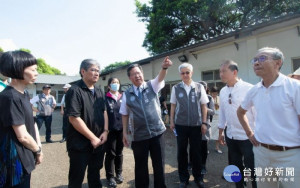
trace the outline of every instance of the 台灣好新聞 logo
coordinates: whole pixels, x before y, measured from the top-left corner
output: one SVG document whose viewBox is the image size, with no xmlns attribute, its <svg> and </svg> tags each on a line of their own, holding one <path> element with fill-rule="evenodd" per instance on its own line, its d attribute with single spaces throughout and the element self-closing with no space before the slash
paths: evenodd
<svg viewBox="0 0 300 188">
<path fill-rule="evenodd" d="M 226 167 L 225 168 L 223 172 L 223 175 L 226 181 L 227 180 L 229 182 L 239 182 L 241 180 L 242 176 L 242 175 L 238 167 L 234 165 L 230 165 Z"/>
</svg>

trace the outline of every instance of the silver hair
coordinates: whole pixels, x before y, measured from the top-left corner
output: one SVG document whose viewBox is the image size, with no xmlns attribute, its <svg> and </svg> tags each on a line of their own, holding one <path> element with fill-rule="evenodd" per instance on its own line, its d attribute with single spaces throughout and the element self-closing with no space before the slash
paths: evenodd
<svg viewBox="0 0 300 188">
<path fill-rule="evenodd" d="M 86 72 L 91 66 L 96 65 L 99 69 L 100 71 L 100 65 L 96 60 L 92 59 L 87 59 L 83 60 L 80 66 L 80 68 L 79 72 L 82 78 L 81 69 L 84 69 Z"/>
<path fill-rule="evenodd" d="M 284 56 L 280 49 L 276 48 L 268 47 L 264 47 L 260 49 L 259 48 L 258 53 L 267 53 L 271 55 L 274 60 L 280 60 L 278 59 L 282 60 L 283 63 L 284 60 Z"/>
<path fill-rule="evenodd" d="M 193 71 L 193 66 L 189 63 L 182 63 L 178 68 L 179 73 L 180 73 L 182 68 L 188 68 L 192 73 Z"/>
</svg>

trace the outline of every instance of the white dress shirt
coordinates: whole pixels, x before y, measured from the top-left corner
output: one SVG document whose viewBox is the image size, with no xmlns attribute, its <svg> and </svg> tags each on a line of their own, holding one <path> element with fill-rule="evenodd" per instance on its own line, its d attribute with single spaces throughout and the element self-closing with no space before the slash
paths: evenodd
<svg viewBox="0 0 300 188">
<path fill-rule="evenodd" d="M 241 106 L 243 109 L 247 110 L 254 106 L 257 113 L 255 121 L 256 125 L 255 132 L 255 137 L 259 142 L 272 145 L 286 146 L 291 147 L 296 146 L 300 146 L 300 121 L 298 116 L 300 115 L 300 82 L 296 80 L 290 78 L 280 73 L 278 77 L 273 84 L 267 88 L 260 82 L 253 87 L 248 93 Z"/>
<path fill-rule="evenodd" d="M 155 93 L 157 93 L 165 86 L 165 82 L 164 80 L 160 82 L 158 82 L 158 75 L 156 78 L 150 81 L 151 83 L 151 85 Z M 123 115 L 129 115 L 129 111 L 126 104 L 126 93 L 124 92 L 122 97 L 120 109 L 119 113 Z M 134 91 L 137 96 L 138 96 L 138 87 L 137 87 L 134 85 L 133 84 Z M 146 86 L 146 82 L 145 82 L 139 87 L 140 91 L 140 93 L 145 86 Z"/>
<path fill-rule="evenodd" d="M 252 84 L 245 82 L 240 79 L 239 80 L 233 87 L 224 86 L 221 90 L 220 93 L 220 104 L 219 119 L 219 123 L 218 127 L 221 129 L 225 129 L 226 125 L 227 127 L 227 132 L 226 130 L 227 135 L 230 139 L 239 140 L 247 140 L 248 138 L 243 128 L 238 119 L 237 114 L 237 110 L 238 108 L 241 104 L 245 97 L 247 93 L 253 86 Z M 255 125 L 254 122 L 254 112 L 253 108 L 252 108 L 248 110 L 246 114 L 249 122 L 250 127 L 254 130 Z M 231 93 L 231 105 L 229 102 L 229 96 Z"/>
<path fill-rule="evenodd" d="M 201 85 L 201 92 L 200 103 L 202 104 L 206 104 L 210 101 L 209 100 L 207 96 L 206 92 L 204 88 L 205 87 Z M 190 85 L 186 85 L 182 80 L 182 83 L 187 94 L 188 97 L 189 95 L 189 94 L 192 88 L 195 88 L 195 83 L 193 80 Z M 177 103 L 177 99 L 176 98 L 174 86 L 172 88 L 170 100 L 170 103 L 175 104 Z"/>
</svg>

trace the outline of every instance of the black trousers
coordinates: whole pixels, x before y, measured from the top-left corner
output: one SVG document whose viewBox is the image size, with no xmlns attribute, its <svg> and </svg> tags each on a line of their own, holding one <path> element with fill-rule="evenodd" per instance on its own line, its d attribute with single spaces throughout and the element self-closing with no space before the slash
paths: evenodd
<svg viewBox="0 0 300 188">
<path fill-rule="evenodd" d="M 188 154 L 187 152 L 188 144 L 190 144 L 190 154 L 192 166 L 192 173 L 196 181 L 202 180 L 201 171 L 201 164 L 202 160 L 201 151 L 201 142 L 202 138 L 201 131 L 201 126 L 189 126 L 175 125 L 176 131 L 178 136 L 177 137 L 177 151 L 178 169 L 180 182 L 188 182 L 189 180 L 188 163 Z"/>
<path fill-rule="evenodd" d="M 106 178 L 109 179 L 112 177 L 114 177 L 114 173 L 116 172 L 116 174 L 122 174 L 123 154 L 123 147 L 124 147 L 122 139 L 123 139 L 123 132 L 122 130 L 118 131 L 113 131 L 110 131 L 108 135 L 107 141 L 105 144 L 106 151 L 105 162 Z"/>
<path fill-rule="evenodd" d="M 251 170 L 251 178 L 253 179 L 252 183 L 252 187 L 255 188 L 257 187 L 254 174 L 254 159 L 253 146 L 251 142 L 247 139 L 248 140 L 237 140 L 231 139 L 227 136 L 226 140 L 228 148 L 228 153 L 230 153 L 229 158 L 230 156 L 229 163 L 230 165 L 234 165 L 238 167 L 239 168 L 242 175 L 242 178 L 240 182 L 235 183 L 237 188 L 243 188 L 244 186 L 244 171 L 242 171 L 246 168 L 250 168 Z"/>
<path fill-rule="evenodd" d="M 135 187 L 138 188 L 148 188 L 149 186 L 149 182 L 148 159 L 149 153 L 150 151 L 150 156 L 152 160 L 152 163 L 154 175 L 154 187 L 157 188 L 166 188 L 164 171 L 165 157 L 164 144 L 165 146 L 164 139 L 164 135 L 162 134 L 160 135 L 146 140 L 140 141 L 134 141 L 132 142 L 132 146 L 135 162 Z"/>
<path fill-rule="evenodd" d="M 208 149 L 207 144 L 208 146 L 208 141 L 206 140 L 201 140 L 201 166 L 203 169 L 206 165 L 207 158 L 208 154 Z"/>
<path fill-rule="evenodd" d="M 104 151 L 103 146 L 98 146 L 102 148 L 97 148 L 97 152 L 89 151 L 91 152 L 85 151 L 87 152 L 77 151 L 69 151 L 68 153 L 70 161 L 69 176 L 69 183 L 68 187 L 71 188 L 81 188 L 85 173 L 87 167 L 88 167 L 87 172 L 88 186 L 91 188 L 102 188 L 102 184 L 100 178 L 100 170 L 103 166 Z"/>
<path fill-rule="evenodd" d="M 45 122 L 46 132 L 46 141 L 50 140 L 51 138 L 51 127 L 52 119 L 52 115 L 48 116 L 43 116 L 37 115 L 36 118 L 37 118 L 36 122 L 37 120 L 37 124 L 39 131 L 42 126 L 43 122 Z"/>
<path fill-rule="evenodd" d="M 63 119 L 63 123 L 62 132 L 63 130 L 62 138 L 66 138 L 67 134 L 67 132 L 69 125 L 69 120 L 65 109 L 64 112 Z"/>
</svg>

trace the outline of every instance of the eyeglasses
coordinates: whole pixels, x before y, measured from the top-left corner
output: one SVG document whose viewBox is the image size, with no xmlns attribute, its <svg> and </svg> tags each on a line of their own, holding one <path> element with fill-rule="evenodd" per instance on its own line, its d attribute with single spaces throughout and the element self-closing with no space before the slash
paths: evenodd
<svg viewBox="0 0 300 188">
<path fill-rule="evenodd" d="M 232 96 L 230 92 L 228 100 L 229 104 L 232 104 Z"/>
<path fill-rule="evenodd" d="M 95 72 L 100 73 L 100 70 L 99 69 L 91 68 L 90 70 L 91 72 Z"/>
<path fill-rule="evenodd" d="M 256 62 L 257 62 L 261 63 L 266 61 L 268 58 L 268 56 L 262 55 L 258 57 L 253 58 L 251 61 L 250 61 L 253 66 Z"/>
<path fill-rule="evenodd" d="M 179 74 L 184 75 L 186 75 L 184 74 L 188 75 L 191 73 L 188 71 L 186 72 L 182 72 Z"/>
</svg>

